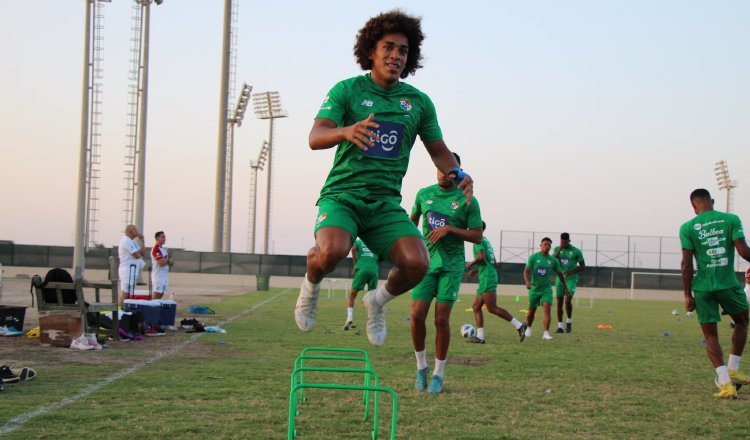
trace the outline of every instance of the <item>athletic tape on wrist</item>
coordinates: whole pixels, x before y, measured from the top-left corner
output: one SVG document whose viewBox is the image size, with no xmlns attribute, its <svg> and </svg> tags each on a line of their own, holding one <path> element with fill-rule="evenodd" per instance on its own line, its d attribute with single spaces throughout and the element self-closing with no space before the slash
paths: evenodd
<svg viewBox="0 0 750 440">
<path fill-rule="evenodd" d="M 452 179 L 453 183 L 457 188 L 460 183 L 466 177 L 470 177 L 470 176 L 458 167 L 456 167 L 449 172 L 451 173 L 455 173 L 456 177 Z"/>
</svg>

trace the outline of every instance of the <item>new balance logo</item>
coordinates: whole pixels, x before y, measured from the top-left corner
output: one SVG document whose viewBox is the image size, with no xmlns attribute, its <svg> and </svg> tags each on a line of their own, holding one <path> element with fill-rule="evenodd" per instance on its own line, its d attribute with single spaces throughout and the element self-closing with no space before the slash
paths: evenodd
<svg viewBox="0 0 750 440">
<path fill-rule="evenodd" d="M 369 100 L 363 100 L 363 103 L 362 101 L 361 106 L 372 107 L 373 105 L 373 101 Z"/>
</svg>

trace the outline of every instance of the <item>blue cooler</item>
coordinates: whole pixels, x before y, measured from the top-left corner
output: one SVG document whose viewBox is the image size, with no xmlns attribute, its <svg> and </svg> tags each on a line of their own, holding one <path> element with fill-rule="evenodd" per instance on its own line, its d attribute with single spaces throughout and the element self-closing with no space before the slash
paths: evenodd
<svg viewBox="0 0 750 440">
<path fill-rule="evenodd" d="M 161 306 L 160 311 L 160 324 L 164 326 L 174 326 L 176 317 L 176 302 L 173 300 L 157 300 L 153 302 L 159 302 Z"/>
<path fill-rule="evenodd" d="M 124 311 L 134 313 L 138 312 L 142 313 L 145 323 L 147 328 L 155 327 L 159 325 L 161 313 L 161 306 L 160 301 L 156 300 L 151 301 L 147 300 L 138 300 L 126 299 L 124 302 Z"/>
</svg>

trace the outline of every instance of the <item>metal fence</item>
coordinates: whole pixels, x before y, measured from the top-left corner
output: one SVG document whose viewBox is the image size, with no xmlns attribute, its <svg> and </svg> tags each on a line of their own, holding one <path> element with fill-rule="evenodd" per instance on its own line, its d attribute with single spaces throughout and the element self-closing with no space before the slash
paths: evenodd
<svg viewBox="0 0 750 440">
<path fill-rule="evenodd" d="M 682 254 L 679 237 L 645 236 L 596 234 L 575 233 L 571 232 L 571 244 L 581 249 L 588 266 L 638 269 L 679 270 Z M 559 243 L 560 232 L 507 231 L 501 230 L 497 254 L 498 262 L 505 263 L 526 263 L 530 255 L 539 251 L 539 243 L 544 236 L 553 239 L 553 246 Z M 742 271 L 742 259 L 736 254 L 735 259 L 735 271 Z"/>
<path fill-rule="evenodd" d="M 663 264 L 672 253 L 644 250 L 643 242 L 617 236 L 624 243 L 629 243 L 624 250 L 616 247 L 617 241 L 606 241 L 603 236 L 571 234 L 575 245 L 583 250 L 587 263 L 587 269 L 579 275 L 579 287 L 630 288 L 632 272 L 679 273 L 678 269 L 668 268 Z M 306 257 L 289 255 L 264 255 L 236 253 L 199 252 L 171 249 L 175 261 L 174 272 L 244 275 L 258 275 L 303 277 L 306 271 Z M 512 232 L 503 231 L 498 254 L 497 269 L 501 284 L 523 284 L 523 269 L 530 253 L 536 252 L 537 246 L 531 244 L 545 236 L 552 238 L 555 234 Z M 30 245 L 21 245 L 6 241 L 0 241 L 0 264 L 7 266 L 22 266 L 48 268 L 55 267 L 72 268 L 73 247 Z M 681 281 L 679 277 L 654 275 L 640 277 L 636 284 L 637 289 L 658 289 L 681 290 Z M 85 251 L 85 267 L 91 269 L 108 269 L 108 260 L 110 256 L 117 258 L 117 248 L 96 248 Z M 328 278 L 351 278 L 353 266 L 351 259 L 347 258 L 330 274 Z M 392 264 L 388 262 L 379 262 L 380 279 L 386 279 Z M 660 268 L 644 268 L 643 261 L 663 262 Z M 477 282 L 477 278 L 464 278 L 464 282 Z M 586 237 L 592 237 L 592 245 L 588 246 Z M 664 246 L 666 237 L 656 241 Z M 743 279 L 743 274 L 738 272 L 738 278 Z M 511 246 L 512 242 L 522 244 Z"/>
</svg>

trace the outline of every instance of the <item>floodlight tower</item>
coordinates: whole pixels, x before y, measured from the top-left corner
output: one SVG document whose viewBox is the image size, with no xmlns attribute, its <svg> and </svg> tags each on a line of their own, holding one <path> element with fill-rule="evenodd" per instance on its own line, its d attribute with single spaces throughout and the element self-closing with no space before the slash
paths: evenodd
<svg viewBox="0 0 750 440">
<path fill-rule="evenodd" d="M 79 170 L 77 194 L 76 224 L 74 238 L 74 276 L 76 281 L 82 281 L 85 265 L 85 248 L 90 236 L 94 234 L 96 229 L 96 203 L 98 199 L 98 188 L 99 140 L 101 92 L 101 84 L 97 82 L 101 77 L 101 58 L 103 23 L 102 3 L 110 0 L 85 0 L 84 41 L 84 52 L 82 86 L 79 162 Z M 94 49 L 93 57 L 91 48 L 93 43 Z"/>
<path fill-rule="evenodd" d="M 225 192 L 224 209 L 223 234 L 223 239 L 222 252 L 231 252 L 231 233 L 232 199 L 233 161 L 234 141 L 234 129 L 241 126 L 250 96 L 253 87 L 245 83 L 243 86 L 235 108 L 234 113 L 228 121 L 230 128 L 230 132 L 227 147 L 226 187 Z"/>
<path fill-rule="evenodd" d="M 225 243 L 224 233 L 225 227 L 225 219 L 228 209 L 227 197 L 226 190 L 228 177 L 227 172 L 228 163 L 227 158 L 231 153 L 228 149 L 228 139 L 231 129 L 229 125 L 230 116 L 229 111 L 229 102 L 234 99 L 234 88 L 237 36 L 237 10 L 238 4 L 237 0 L 225 0 L 224 5 L 221 72 L 219 120 L 219 131 L 217 155 L 217 161 L 214 229 L 213 240 L 213 252 L 220 252 L 224 249 Z"/>
<path fill-rule="evenodd" d="M 251 160 L 250 165 L 251 176 L 250 183 L 249 223 L 248 226 L 248 248 L 247 252 L 250 254 L 255 254 L 255 241 L 257 201 L 257 181 L 258 171 L 262 171 L 267 159 L 268 151 L 268 142 L 264 141 L 256 162 Z"/>
<path fill-rule="evenodd" d="M 263 254 L 268 254 L 269 231 L 270 223 L 270 214 L 272 187 L 272 168 L 273 146 L 273 135 L 274 119 L 288 116 L 287 112 L 282 109 L 278 90 L 272 92 L 266 92 L 253 95 L 253 102 L 255 109 L 256 116 L 260 119 L 269 119 L 268 158 L 267 168 L 266 209 Z"/>
<path fill-rule="evenodd" d="M 146 147 L 147 125 L 149 57 L 150 31 L 150 7 L 152 2 L 161 5 L 164 0 L 134 0 L 131 28 L 131 60 L 128 111 L 128 142 L 126 146 L 125 159 L 124 185 L 125 195 L 124 224 L 134 224 L 140 232 L 144 232 L 145 179 L 146 171 Z"/>
<path fill-rule="evenodd" d="M 720 191 L 722 189 L 726 190 L 726 212 L 733 212 L 733 189 L 738 186 L 738 181 L 732 181 L 729 176 L 728 166 L 724 160 L 717 162 L 714 169 Z"/>
</svg>

